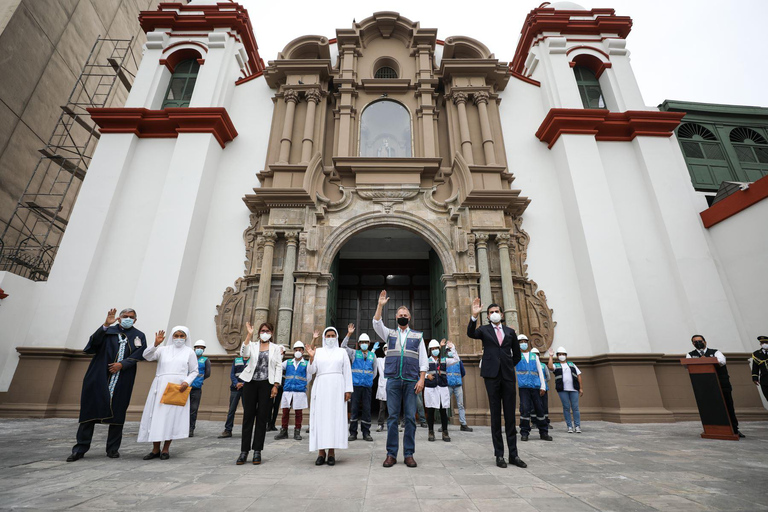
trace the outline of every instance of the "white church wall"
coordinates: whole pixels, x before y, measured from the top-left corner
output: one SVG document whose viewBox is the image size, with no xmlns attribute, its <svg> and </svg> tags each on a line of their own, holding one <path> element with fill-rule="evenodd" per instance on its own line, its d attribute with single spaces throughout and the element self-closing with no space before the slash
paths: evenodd
<svg viewBox="0 0 768 512">
<path fill-rule="evenodd" d="M 0 301 L 0 392 L 7 392 L 18 363 L 18 354 L 15 347 L 22 345 L 33 319 L 35 308 L 46 286 L 46 282 L 37 282 L 3 271 L 0 275 L 0 286 L 9 296 Z"/>
</svg>

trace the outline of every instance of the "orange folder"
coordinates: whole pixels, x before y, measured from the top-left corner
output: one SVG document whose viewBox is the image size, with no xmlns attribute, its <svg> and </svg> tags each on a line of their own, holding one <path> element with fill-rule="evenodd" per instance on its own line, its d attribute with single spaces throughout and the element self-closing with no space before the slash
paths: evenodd
<svg viewBox="0 0 768 512">
<path fill-rule="evenodd" d="M 189 386 L 183 391 L 180 390 L 180 384 L 168 383 L 160 402 L 164 404 L 180 406 L 184 407 L 191 392 L 191 386 Z"/>
</svg>

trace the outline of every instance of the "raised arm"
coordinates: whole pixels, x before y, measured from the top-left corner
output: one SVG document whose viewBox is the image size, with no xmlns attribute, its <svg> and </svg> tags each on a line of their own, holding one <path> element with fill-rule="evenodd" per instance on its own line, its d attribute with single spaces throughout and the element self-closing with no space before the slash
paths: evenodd
<svg viewBox="0 0 768 512">
<path fill-rule="evenodd" d="M 469 324 L 467 330 L 467 336 L 472 339 L 482 339 L 482 335 L 478 332 L 476 327 L 477 321 L 482 310 L 482 306 L 479 298 L 474 298 L 471 308 L 471 316 Z"/>
<path fill-rule="evenodd" d="M 165 337 L 165 330 L 160 330 L 156 335 L 154 344 L 150 347 L 146 348 L 143 353 L 143 358 L 147 361 L 152 361 L 157 360 L 158 356 L 159 345 L 164 341 Z"/>
</svg>

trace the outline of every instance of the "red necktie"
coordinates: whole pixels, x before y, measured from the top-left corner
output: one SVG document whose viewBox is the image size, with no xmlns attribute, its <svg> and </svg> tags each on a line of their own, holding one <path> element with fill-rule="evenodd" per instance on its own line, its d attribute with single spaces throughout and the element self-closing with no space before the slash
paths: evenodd
<svg viewBox="0 0 768 512">
<path fill-rule="evenodd" d="M 499 325 L 499 327 L 495 327 L 498 341 L 499 343 L 499 345 L 501 345 L 503 341 L 503 334 L 502 329 Z"/>
</svg>

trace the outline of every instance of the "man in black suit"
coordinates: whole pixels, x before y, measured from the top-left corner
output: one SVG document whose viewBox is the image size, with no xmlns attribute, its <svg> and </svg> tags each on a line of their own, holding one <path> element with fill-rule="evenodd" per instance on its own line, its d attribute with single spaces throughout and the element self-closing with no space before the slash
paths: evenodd
<svg viewBox="0 0 768 512">
<path fill-rule="evenodd" d="M 481 375 L 484 379 L 490 406 L 492 436 L 497 467 L 507 467 L 504 457 L 504 446 L 501 431 L 501 413 L 503 404 L 506 437 L 509 450 L 509 459 L 511 464 L 523 468 L 528 467 L 518 456 L 516 441 L 515 413 L 516 407 L 516 378 L 515 367 L 522 357 L 516 334 L 514 330 L 501 324 L 503 315 L 498 304 L 488 305 L 487 311 L 491 324 L 475 328 L 482 309 L 480 299 L 476 298 L 473 302 L 467 333 L 469 338 L 482 340 L 483 346 L 483 354 L 481 362 Z"/>
</svg>

